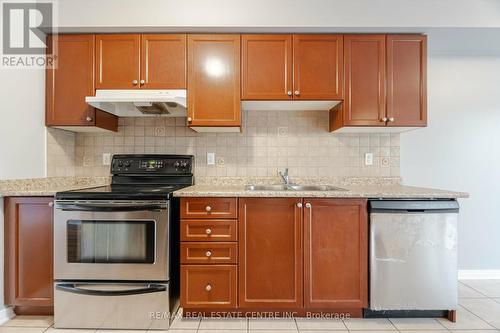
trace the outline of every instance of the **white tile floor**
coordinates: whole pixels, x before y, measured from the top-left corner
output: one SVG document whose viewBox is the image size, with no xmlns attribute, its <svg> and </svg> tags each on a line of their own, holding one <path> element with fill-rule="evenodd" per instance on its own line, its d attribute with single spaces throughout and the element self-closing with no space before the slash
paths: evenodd
<svg viewBox="0 0 500 333">
<path fill-rule="evenodd" d="M 464 280 L 459 283 L 459 306 L 456 323 L 452 323 L 445 319 L 351 319 L 347 320 L 303 319 L 276 319 L 272 320 L 244 319 L 231 319 L 227 320 L 206 318 L 200 319 L 176 319 L 169 331 L 150 331 L 153 332 L 184 333 L 212 333 L 216 332 L 235 333 L 243 333 L 247 332 L 264 333 L 272 332 L 283 333 L 293 332 L 310 333 L 395 333 L 399 332 L 410 333 L 500 333 L 500 280 Z M 0 333 L 86 333 L 90 332 L 135 333 L 144 333 L 147 331 L 91 330 L 59 330 L 52 327 L 53 317 L 35 316 L 19 316 L 0 326 Z"/>
</svg>

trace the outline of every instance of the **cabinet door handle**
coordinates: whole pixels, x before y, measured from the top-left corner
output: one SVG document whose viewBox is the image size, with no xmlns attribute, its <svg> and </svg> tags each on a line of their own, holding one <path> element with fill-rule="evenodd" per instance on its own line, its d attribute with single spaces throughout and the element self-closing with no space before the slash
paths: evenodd
<svg viewBox="0 0 500 333">
<path fill-rule="evenodd" d="M 205 255 L 207 256 L 205 257 L 211 257 L 212 253 L 211 251 L 206 251 Z"/>
<path fill-rule="evenodd" d="M 212 233 L 212 230 L 209 228 L 206 229 L 206 234 L 209 235 Z"/>
<path fill-rule="evenodd" d="M 192 118 L 190 117 L 188 117 L 187 120 L 188 122 L 192 122 Z"/>
<path fill-rule="evenodd" d="M 300 208 L 302 208 L 302 203 L 298 202 L 300 203 L 297 203 L 297 207 Z"/>
<path fill-rule="evenodd" d="M 48 205 L 49 207 L 53 207 L 54 206 L 54 202 L 49 202 Z"/>
<path fill-rule="evenodd" d="M 209 284 L 207 284 L 205 288 L 205 290 L 209 292 L 210 291 L 212 290 L 212 286 Z"/>
<path fill-rule="evenodd" d="M 287 93 L 288 96 L 292 96 L 292 94 L 293 94 L 291 90 L 290 89 Z"/>
<path fill-rule="evenodd" d="M 298 90 L 297 90 L 293 93 L 297 96 L 301 95 L 300 94 L 300 91 Z"/>
<path fill-rule="evenodd" d="M 391 117 L 389 118 L 388 119 L 389 122 L 394 122 L 395 120 L 395 118 L 393 117 Z"/>
<path fill-rule="evenodd" d="M 133 85 L 137 85 L 138 84 L 138 80 L 133 80 L 132 83 Z"/>
<path fill-rule="evenodd" d="M 387 122 L 388 120 L 388 118 L 387 117 L 383 117 L 382 119 L 381 117 L 381 122 Z"/>
<path fill-rule="evenodd" d="M 313 206 L 309 203 L 306 203 L 305 206 L 305 207 L 309 209 Z"/>
<path fill-rule="evenodd" d="M 140 80 L 140 84 L 143 85 L 145 84 L 145 80 L 141 79 L 143 80 Z"/>
<path fill-rule="evenodd" d="M 88 122 L 90 122 L 94 119 L 92 117 L 88 116 L 87 115 L 86 120 Z"/>
</svg>

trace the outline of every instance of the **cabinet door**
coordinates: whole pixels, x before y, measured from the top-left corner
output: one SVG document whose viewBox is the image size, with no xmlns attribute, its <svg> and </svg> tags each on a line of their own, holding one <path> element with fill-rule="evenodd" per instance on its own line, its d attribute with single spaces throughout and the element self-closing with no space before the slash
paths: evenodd
<svg viewBox="0 0 500 333">
<path fill-rule="evenodd" d="M 345 95 L 343 111 L 344 125 L 365 126 L 385 126 L 386 122 L 382 119 L 386 117 L 385 75 L 386 71 L 385 35 L 344 35 L 344 42 L 345 84 Z"/>
<path fill-rule="evenodd" d="M 140 35 L 136 34 L 111 34 L 107 35 L 96 35 L 96 88 L 101 89 L 136 89 L 140 87 L 139 83 L 140 77 Z"/>
<path fill-rule="evenodd" d="M 54 198 L 42 197 L 35 198 L 23 197 L 5 198 L 5 279 L 5 304 L 19 306 L 53 306 L 53 209 L 49 205 Z"/>
<path fill-rule="evenodd" d="M 302 307 L 302 209 L 297 206 L 301 199 L 293 198 L 240 198 L 239 203 L 239 285 L 239 306 L 249 308 L 255 307 L 278 308 L 293 308 Z"/>
<path fill-rule="evenodd" d="M 312 308 L 359 308 L 367 306 L 367 292 L 368 286 L 367 271 L 368 263 L 367 214 L 366 199 L 304 199 L 304 289 L 305 307 Z"/>
<path fill-rule="evenodd" d="M 188 35 L 188 118 L 190 126 L 241 126 L 240 100 L 240 35 Z"/>
<path fill-rule="evenodd" d="M 64 126 L 95 125 L 95 110 L 85 102 L 85 96 L 94 96 L 94 60 L 95 48 L 94 35 L 60 35 L 55 38 L 48 36 L 48 45 L 52 45 L 52 49 L 56 52 L 56 57 L 55 66 L 46 69 L 46 126 Z"/>
<path fill-rule="evenodd" d="M 237 304 L 237 272 L 236 265 L 181 265 L 181 288 L 180 303 L 183 308 L 235 308 Z"/>
<path fill-rule="evenodd" d="M 426 88 L 426 61 L 427 57 L 426 44 L 427 39 L 426 36 L 409 35 L 387 35 L 387 116 L 389 119 L 388 126 L 426 126 L 426 118 L 427 113 L 426 108 L 427 101 Z"/>
<path fill-rule="evenodd" d="M 292 35 L 242 35 L 242 100 L 286 100 L 292 98 Z"/>
<path fill-rule="evenodd" d="M 328 35 L 311 34 L 307 35 L 293 35 L 293 44 L 294 84 L 294 99 L 314 100 L 331 99 L 343 99 L 343 35 Z"/>
<path fill-rule="evenodd" d="M 186 35 L 182 34 L 149 34 L 141 36 L 141 79 L 140 83 L 142 88 L 153 89 L 186 89 Z"/>
</svg>

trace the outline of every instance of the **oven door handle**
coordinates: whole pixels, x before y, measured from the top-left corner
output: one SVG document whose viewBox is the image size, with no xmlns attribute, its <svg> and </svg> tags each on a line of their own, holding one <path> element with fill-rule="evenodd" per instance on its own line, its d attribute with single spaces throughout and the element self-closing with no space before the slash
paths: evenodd
<svg viewBox="0 0 500 333">
<path fill-rule="evenodd" d="M 60 203 L 56 202 L 56 209 L 60 209 L 64 211 L 80 211 L 103 212 L 110 212 L 133 211 L 148 211 L 163 210 L 167 209 L 167 203 L 138 203 L 134 202 L 124 203 Z"/>
<path fill-rule="evenodd" d="M 125 290 L 98 290 L 78 288 L 75 283 L 66 283 L 62 284 L 56 284 L 56 289 L 59 290 L 78 294 L 96 296 L 123 296 L 143 294 L 159 292 L 163 292 L 166 291 L 166 286 L 157 284 L 148 284 L 146 288 L 131 289 Z"/>
</svg>

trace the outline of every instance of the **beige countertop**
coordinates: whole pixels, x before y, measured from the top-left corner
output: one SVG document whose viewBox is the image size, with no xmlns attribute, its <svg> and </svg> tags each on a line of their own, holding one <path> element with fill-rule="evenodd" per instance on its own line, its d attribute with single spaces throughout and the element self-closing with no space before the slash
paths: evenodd
<svg viewBox="0 0 500 333">
<path fill-rule="evenodd" d="M 253 178 L 249 177 L 237 178 L 217 178 L 196 179 L 197 184 L 174 192 L 174 196 L 182 197 L 306 197 L 357 198 L 467 198 L 469 194 L 461 192 L 401 185 L 399 178 L 333 178 L 329 179 L 323 178 L 296 179 L 294 182 L 301 184 L 326 184 L 340 187 L 348 191 L 250 191 L 245 189 L 245 184 L 279 184 L 279 180 L 275 178 Z M 107 185 L 111 182 L 109 177 L 50 177 L 48 178 L 41 178 L 0 181 L 0 196 L 53 196 L 56 192 L 77 189 L 81 189 Z"/>
<path fill-rule="evenodd" d="M 108 185 L 110 182 L 108 177 L 49 177 L 47 178 L 35 178 L 29 179 L 7 180 L 0 181 L 0 197 L 13 196 L 53 196 L 56 192 L 77 189 L 89 188 L 94 187 Z"/>
<path fill-rule="evenodd" d="M 313 181 L 302 180 L 297 183 L 309 183 L 334 185 L 345 189 L 345 191 L 294 191 L 290 190 L 284 191 L 251 191 L 245 189 L 245 183 L 241 184 L 226 181 L 218 183 L 216 181 L 206 182 L 185 188 L 174 192 L 174 196 L 179 197 L 312 197 L 335 198 L 446 198 L 468 198 L 468 193 L 438 189 L 425 188 L 403 185 L 399 184 L 399 178 L 367 178 L 335 179 L 329 181 L 325 179 Z M 263 184 L 261 180 L 260 182 L 247 182 L 246 184 Z M 270 184 L 279 184 L 279 182 L 273 182 Z"/>
</svg>

